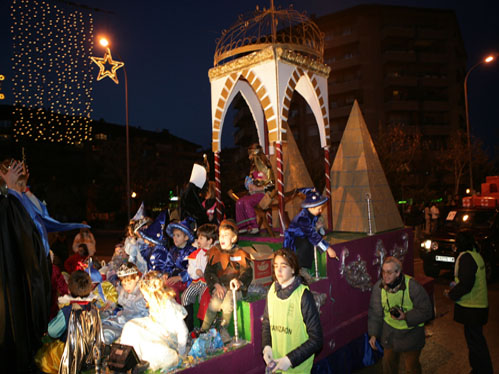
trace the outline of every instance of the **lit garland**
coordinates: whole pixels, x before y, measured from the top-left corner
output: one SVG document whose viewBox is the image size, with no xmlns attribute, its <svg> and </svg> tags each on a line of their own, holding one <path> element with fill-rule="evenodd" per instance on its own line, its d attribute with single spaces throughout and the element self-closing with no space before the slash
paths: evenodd
<svg viewBox="0 0 499 374">
<path fill-rule="evenodd" d="M 12 61 L 13 75 L 14 126 L 13 131 L 16 141 L 25 139 L 76 144 L 91 140 L 91 130 L 92 77 L 89 57 L 93 48 L 93 19 L 91 13 L 65 9 L 42 0 L 13 0 L 11 8 L 13 49 L 13 57 Z"/>
<path fill-rule="evenodd" d="M 5 95 L 1 92 L 1 83 L 5 80 L 5 76 L 0 74 L 0 100 L 1 100 L 5 99 Z"/>
<path fill-rule="evenodd" d="M 116 61 L 112 59 L 111 51 L 108 47 L 107 50 L 103 58 L 95 57 L 90 57 L 93 62 L 98 65 L 100 69 L 98 75 L 97 82 L 106 77 L 110 78 L 117 84 L 119 83 L 116 72 L 120 68 L 124 66 L 123 62 Z M 111 66 L 111 71 L 106 68 L 107 64 Z"/>
</svg>

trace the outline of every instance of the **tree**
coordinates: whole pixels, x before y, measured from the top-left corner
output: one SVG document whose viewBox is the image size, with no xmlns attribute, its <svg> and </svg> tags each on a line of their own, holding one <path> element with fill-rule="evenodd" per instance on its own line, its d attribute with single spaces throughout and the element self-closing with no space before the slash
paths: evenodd
<svg viewBox="0 0 499 374">
<path fill-rule="evenodd" d="M 418 129 L 409 128 L 401 123 L 380 128 L 377 134 L 374 138 L 375 147 L 382 165 L 388 182 L 395 198 L 403 198 L 407 191 L 416 187 L 420 182 L 418 170 L 418 160 L 422 159 L 424 151 L 426 147 L 422 140 L 421 134 Z"/>
<path fill-rule="evenodd" d="M 438 156 L 441 161 L 439 164 L 439 173 L 444 174 L 451 174 L 453 178 L 454 192 L 454 196 L 459 194 L 460 187 L 463 183 L 468 185 L 468 180 L 464 179 L 467 175 L 469 179 L 469 159 L 467 143 L 467 132 L 458 129 L 450 138 L 445 148 L 440 150 Z M 485 176 L 494 174 L 494 168 L 491 160 L 484 147 L 484 143 L 481 139 L 472 137 L 471 142 L 472 165 L 473 171 L 473 183 L 475 190 L 480 191 L 480 184 L 485 181 Z"/>
<path fill-rule="evenodd" d="M 467 139 L 467 134 L 463 130 L 455 131 L 448 141 L 446 149 L 441 149 L 438 153 L 438 158 L 442 161 L 440 164 L 440 168 L 443 173 L 449 173 L 453 176 L 454 188 L 454 196 L 459 194 L 459 187 L 466 168 L 468 164 Z"/>
</svg>

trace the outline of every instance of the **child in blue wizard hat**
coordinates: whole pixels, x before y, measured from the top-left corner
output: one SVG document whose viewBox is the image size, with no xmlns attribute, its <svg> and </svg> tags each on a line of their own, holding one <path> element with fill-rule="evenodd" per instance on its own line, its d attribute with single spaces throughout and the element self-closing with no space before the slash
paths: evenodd
<svg viewBox="0 0 499 374">
<path fill-rule="evenodd" d="M 180 222 L 173 222 L 168 225 L 166 229 L 167 235 L 171 237 L 173 241 L 173 246 L 169 248 L 167 260 L 161 270 L 157 268 L 165 274 L 166 280 L 166 284 L 175 290 L 177 302 L 181 303 L 179 296 L 186 288 L 190 284 L 192 280 L 187 271 L 188 263 L 188 256 L 196 249 L 192 244 L 195 239 L 194 233 L 192 228 L 195 224 L 194 218 L 188 217 Z"/>
<path fill-rule="evenodd" d="M 141 228 L 138 232 L 143 241 L 139 242 L 139 248 L 141 255 L 147 264 L 147 270 L 160 270 L 161 262 L 166 260 L 168 250 L 167 249 L 167 238 L 165 234 L 165 228 L 169 220 L 168 212 L 166 210 L 161 212 L 153 223 L 146 227 Z"/>
<path fill-rule="evenodd" d="M 303 188 L 298 190 L 307 196 L 301 205 L 302 209 L 293 219 L 285 233 L 283 247 L 291 249 L 296 252 L 298 259 L 300 268 L 311 269 L 314 259 L 314 246 L 319 247 L 322 251 L 326 251 L 331 258 L 338 258 L 330 243 L 323 239 L 321 234 L 317 231 L 316 226 L 318 219 L 324 208 L 328 198 L 322 195 L 313 188 Z"/>
</svg>

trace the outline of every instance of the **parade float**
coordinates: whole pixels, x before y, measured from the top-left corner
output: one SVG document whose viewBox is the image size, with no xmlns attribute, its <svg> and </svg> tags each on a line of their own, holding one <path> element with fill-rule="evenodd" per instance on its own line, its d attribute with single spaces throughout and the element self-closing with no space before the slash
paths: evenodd
<svg viewBox="0 0 499 374">
<path fill-rule="evenodd" d="M 320 353 L 316 354 L 313 372 L 336 372 L 347 373 L 363 366 L 368 305 L 372 287 L 379 278 L 383 261 L 386 256 L 395 256 L 403 262 L 404 273 L 413 275 L 413 231 L 405 228 L 390 190 L 358 103 L 354 103 L 332 166 L 330 164 L 330 132 L 327 79 L 331 68 L 323 63 L 324 38 L 317 25 L 304 15 L 292 9 L 278 10 L 271 4 L 270 9 L 258 10 L 247 18 L 241 17 L 232 28 L 223 32 L 217 44 L 213 67 L 209 70 L 212 98 L 212 147 L 215 163 L 216 199 L 221 202 L 221 173 L 226 171 L 220 170 L 221 135 L 227 110 L 236 95 L 241 94 L 250 110 L 256 127 L 260 144 L 274 167 L 277 194 L 265 213 L 270 217 L 272 234 L 265 236 L 240 236 L 239 244 L 252 254 L 255 290 L 271 283 L 271 253 L 282 246 L 282 237 L 288 217 L 292 217 L 299 212 L 301 200 L 298 195 L 286 200 L 288 192 L 301 187 L 311 187 L 313 183 L 287 124 L 292 95 L 300 94 L 310 107 L 317 124 L 320 136 L 320 145 L 324 152 L 324 165 L 326 184 L 324 194 L 329 197 L 327 211 L 323 214 L 327 229 L 326 235 L 339 257 L 339 261 L 331 259 L 318 250 L 310 286 L 319 305 L 325 344 Z M 261 319 L 265 306 L 265 293 L 251 293 L 238 303 L 234 320 L 237 329 L 232 325 L 230 331 L 235 337 L 232 344 L 202 361 L 193 360 L 180 370 L 184 373 L 263 373 L 266 367 L 262 357 L 261 334 L 262 328 Z M 431 295 L 433 291 L 431 278 L 419 279 Z"/>
</svg>

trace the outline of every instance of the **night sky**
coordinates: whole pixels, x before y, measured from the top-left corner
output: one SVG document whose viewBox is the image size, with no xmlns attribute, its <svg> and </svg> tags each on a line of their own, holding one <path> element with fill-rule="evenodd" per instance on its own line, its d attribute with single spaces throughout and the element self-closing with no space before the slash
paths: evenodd
<svg viewBox="0 0 499 374">
<path fill-rule="evenodd" d="M 140 1 L 106 0 L 73 0 L 81 4 L 101 9 L 108 12 L 92 12 L 94 17 L 94 36 L 105 34 L 111 39 L 113 58 L 119 61 L 118 54 L 125 63 L 128 77 L 130 125 L 152 130 L 167 129 L 173 134 L 204 146 L 209 146 L 211 141 L 211 103 L 208 69 L 212 67 L 216 41 L 222 31 L 234 24 L 239 14 L 254 10 L 256 6 L 269 7 L 270 1 L 247 0 L 243 1 L 226 0 L 200 1 L 186 0 L 174 2 L 159 0 Z M 276 6 L 288 7 L 292 3 L 296 10 L 319 16 L 361 4 L 371 3 L 454 9 L 460 25 L 468 58 L 468 68 L 491 52 L 499 51 L 499 33 L 498 6 L 496 0 L 461 1 L 449 0 L 379 1 L 329 0 L 299 0 L 293 1 L 275 0 Z M 499 62 L 480 66 L 472 72 L 468 80 L 471 133 L 484 139 L 489 147 L 496 146 L 499 135 Z M 119 71 L 120 86 L 107 78 L 93 84 L 92 118 L 120 124 L 125 124 L 125 102 L 123 73 Z M 10 0 L 1 0 L 0 5 L 0 74 L 5 74 L 8 80 L 12 75 L 10 59 L 12 51 L 10 28 Z M 2 103 L 11 103 L 9 81 L 2 83 L 1 90 L 7 97 Z M 94 55 L 102 57 L 105 51 L 95 44 Z M 96 77 L 99 70 L 96 65 L 94 71 Z M 227 125 L 229 133 L 233 126 Z"/>
</svg>

